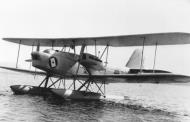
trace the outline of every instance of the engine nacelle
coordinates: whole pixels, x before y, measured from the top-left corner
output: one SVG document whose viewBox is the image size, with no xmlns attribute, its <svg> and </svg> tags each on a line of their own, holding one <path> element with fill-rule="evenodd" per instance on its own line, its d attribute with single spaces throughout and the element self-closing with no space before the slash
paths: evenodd
<svg viewBox="0 0 190 122">
<path fill-rule="evenodd" d="M 83 53 L 82 57 L 80 62 L 82 66 L 83 65 L 87 70 L 87 71 L 91 73 L 95 71 L 100 71 L 105 69 L 103 65 L 102 60 L 101 61 L 98 57 L 91 54 L 85 53 Z"/>
</svg>

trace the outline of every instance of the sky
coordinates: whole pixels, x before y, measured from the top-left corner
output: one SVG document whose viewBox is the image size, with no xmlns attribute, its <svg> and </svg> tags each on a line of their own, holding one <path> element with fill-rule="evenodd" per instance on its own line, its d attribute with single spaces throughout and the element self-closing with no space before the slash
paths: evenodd
<svg viewBox="0 0 190 122">
<path fill-rule="evenodd" d="M 167 32 L 185 32 L 190 33 L 190 0 L 0 0 L 0 51 L 0 65 L 4 65 L 15 66 L 17 55 L 18 45 L 3 41 L 2 38 L 6 37 L 39 38 L 59 38 L 74 37 L 97 36 L 122 35 Z M 190 56 L 188 52 L 190 51 L 190 45 L 182 45 L 176 46 L 158 46 L 158 49 L 156 61 L 156 68 L 167 70 L 178 73 L 190 75 Z M 135 47 L 115 48 L 111 47 L 109 54 L 109 66 L 113 67 L 124 68 L 128 59 L 135 48 L 143 48 L 141 47 Z M 21 46 L 21 50 L 20 54 L 19 63 L 19 68 L 28 68 L 30 65 L 23 60 L 30 59 L 31 47 L 25 46 Z M 153 66 L 154 51 L 155 47 L 145 47 L 145 67 L 152 68 Z M 93 49 L 88 48 L 92 53 L 94 48 L 95 47 L 90 47 Z M 102 48 L 97 48 L 101 51 Z"/>
</svg>

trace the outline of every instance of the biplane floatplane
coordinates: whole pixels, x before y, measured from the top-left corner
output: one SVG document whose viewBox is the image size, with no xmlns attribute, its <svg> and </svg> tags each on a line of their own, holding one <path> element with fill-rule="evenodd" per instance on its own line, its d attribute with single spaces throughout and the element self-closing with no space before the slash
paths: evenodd
<svg viewBox="0 0 190 122">
<path fill-rule="evenodd" d="M 20 45 L 36 46 L 36 51 L 31 52 L 31 60 L 26 60 L 31 62 L 33 67 L 38 68 L 44 72 L 27 70 L 16 68 L 5 67 L 1 66 L 1 68 L 21 72 L 34 74 L 45 75 L 44 79 L 38 86 L 20 85 L 14 85 L 10 86 L 12 90 L 15 94 L 22 94 L 45 95 L 51 93 L 55 94 L 62 97 L 66 99 L 88 99 L 95 100 L 107 97 L 106 96 L 105 91 L 105 84 L 122 82 L 137 83 L 182 83 L 190 81 L 190 77 L 188 76 L 177 74 L 162 70 L 152 69 L 143 69 L 143 58 L 144 46 L 156 46 L 154 60 L 156 57 L 156 53 L 157 45 L 171 45 L 186 44 L 190 44 L 190 33 L 184 33 L 176 32 L 174 33 L 157 33 L 151 34 L 129 35 L 116 36 L 98 37 L 70 38 L 3 38 L 3 40 L 19 44 L 17 63 L 18 65 L 18 60 L 20 49 Z M 135 51 L 129 60 L 127 64 L 129 69 L 126 71 L 114 70 L 110 70 L 104 64 L 102 60 L 103 54 L 107 64 L 107 59 L 110 46 L 115 47 L 138 46 L 142 46 L 142 51 Z M 103 50 L 101 55 L 97 56 L 97 54 L 93 55 L 85 52 L 85 48 L 88 46 L 95 46 L 95 53 L 96 51 L 96 46 L 105 46 L 105 49 Z M 47 49 L 43 51 L 39 51 L 41 46 L 54 47 L 62 47 L 64 48 L 69 47 L 73 49 L 73 53 L 62 50 Z M 65 82 L 72 82 L 69 88 L 65 88 Z M 77 53 L 75 49 L 76 46 L 80 47 L 80 52 Z M 91 85 L 95 85 L 97 91 L 93 91 Z M 57 78 L 55 81 L 51 80 L 52 77 Z M 60 83 L 64 84 L 64 87 L 60 87 Z M 80 84 L 78 86 L 75 84 Z"/>
</svg>

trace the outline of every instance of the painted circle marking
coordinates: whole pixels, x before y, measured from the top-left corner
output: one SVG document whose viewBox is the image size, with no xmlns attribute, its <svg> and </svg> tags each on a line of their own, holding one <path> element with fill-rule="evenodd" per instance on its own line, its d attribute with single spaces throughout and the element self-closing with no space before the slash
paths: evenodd
<svg viewBox="0 0 190 122">
<path fill-rule="evenodd" d="M 49 64 L 51 68 L 55 68 L 57 65 L 57 59 L 55 57 L 51 57 L 49 60 Z"/>
</svg>

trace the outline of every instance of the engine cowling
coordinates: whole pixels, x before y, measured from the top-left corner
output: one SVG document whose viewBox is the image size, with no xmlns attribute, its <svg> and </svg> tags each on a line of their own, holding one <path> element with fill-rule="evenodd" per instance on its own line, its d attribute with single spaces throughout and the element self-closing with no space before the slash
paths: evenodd
<svg viewBox="0 0 190 122">
<path fill-rule="evenodd" d="M 103 65 L 102 60 L 98 58 L 98 57 L 91 54 L 85 53 L 83 53 L 83 54 L 80 61 L 81 65 L 83 65 L 87 70 L 87 71 L 91 73 L 95 71 L 100 71 L 105 69 Z"/>
</svg>

